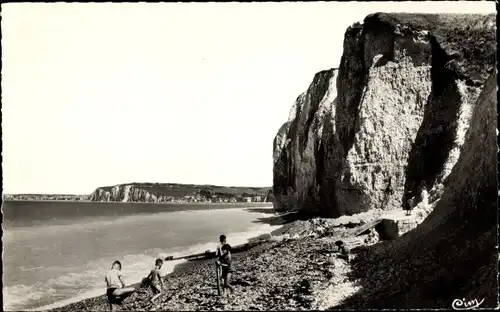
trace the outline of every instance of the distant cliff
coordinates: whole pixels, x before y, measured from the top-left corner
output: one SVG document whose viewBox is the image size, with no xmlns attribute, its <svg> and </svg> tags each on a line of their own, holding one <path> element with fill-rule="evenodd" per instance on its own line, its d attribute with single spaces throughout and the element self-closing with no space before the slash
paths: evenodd
<svg viewBox="0 0 500 312">
<path fill-rule="evenodd" d="M 308 213 L 333 217 L 360 212 L 375 208 L 391 210 L 403 207 L 409 191 L 417 198 L 424 186 L 429 190 L 431 202 L 435 205 L 443 194 L 444 182 L 456 164 L 477 98 L 487 78 L 494 69 L 496 50 L 495 15 L 423 14 L 389 14 L 380 13 L 367 16 L 362 24 L 356 24 L 346 30 L 344 41 L 344 49 L 339 68 L 323 71 L 316 74 L 308 90 L 298 97 L 291 110 L 288 121 L 280 128 L 274 140 L 273 161 L 273 181 L 274 207 L 279 210 L 300 210 Z"/>
<path fill-rule="evenodd" d="M 45 200 L 64 201 L 87 201 L 110 202 L 134 202 L 157 203 L 166 202 L 205 203 L 225 203 L 248 202 L 273 202 L 273 197 L 271 187 L 230 187 L 207 185 L 175 184 L 173 183 L 130 183 L 113 186 L 99 187 L 89 195 L 35 194 L 26 194 L 4 195 L 3 200 L 26 200 L 41 201 Z"/>
<path fill-rule="evenodd" d="M 230 187 L 207 185 L 196 185 L 164 183 L 131 183 L 113 186 L 97 188 L 90 196 L 90 201 L 111 202 L 148 202 L 152 203 L 167 202 L 228 202 L 272 202 L 273 198 L 271 188 L 245 187 Z"/>
</svg>

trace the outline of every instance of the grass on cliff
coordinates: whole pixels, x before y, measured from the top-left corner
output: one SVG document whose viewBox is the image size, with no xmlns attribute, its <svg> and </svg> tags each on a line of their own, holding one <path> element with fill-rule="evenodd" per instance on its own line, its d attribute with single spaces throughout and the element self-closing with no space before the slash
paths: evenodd
<svg viewBox="0 0 500 312">
<path fill-rule="evenodd" d="M 376 24 L 382 22 L 392 26 L 403 25 L 409 28 L 409 30 L 428 30 L 434 36 L 441 47 L 450 57 L 455 64 L 453 69 L 470 85 L 481 86 L 491 73 L 495 65 L 496 53 L 496 18 L 495 14 L 424 14 L 402 13 L 377 13 L 369 15 L 365 19 L 365 24 L 372 24 L 377 28 Z"/>
</svg>

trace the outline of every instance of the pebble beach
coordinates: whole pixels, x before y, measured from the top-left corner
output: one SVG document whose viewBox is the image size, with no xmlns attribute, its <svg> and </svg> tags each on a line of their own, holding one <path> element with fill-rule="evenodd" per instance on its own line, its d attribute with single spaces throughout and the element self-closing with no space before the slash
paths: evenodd
<svg viewBox="0 0 500 312">
<path fill-rule="evenodd" d="M 342 239 L 352 246 L 370 245 L 377 242 L 374 231 L 370 230 L 353 238 L 352 233 L 360 226 L 379 217 L 376 213 L 366 214 L 336 219 L 316 219 L 290 222 L 272 233 L 272 238 L 266 242 L 249 250 L 233 254 L 234 271 L 231 282 L 234 292 L 218 296 L 214 259 L 191 260 L 178 265 L 171 274 L 164 277 L 166 290 L 154 304 L 149 301 L 153 295 L 150 289 L 145 286 L 125 300 L 121 307 L 121 311 L 147 311 L 214 310 L 300 310 L 323 309 L 338 305 L 345 299 L 358 291 L 355 281 L 350 280 L 351 265 L 357 261 L 355 257 L 349 262 L 341 258 L 335 246 L 335 241 Z M 87 299 L 48 311 L 104 311 L 109 308 L 103 288 L 103 296 Z"/>
</svg>

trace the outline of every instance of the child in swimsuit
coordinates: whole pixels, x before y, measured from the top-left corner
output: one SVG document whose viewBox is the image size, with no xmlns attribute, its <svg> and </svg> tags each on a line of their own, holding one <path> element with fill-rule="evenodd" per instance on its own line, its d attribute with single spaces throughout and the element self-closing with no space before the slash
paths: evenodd
<svg viewBox="0 0 500 312">
<path fill-rule="evenodd" d="M 114 261 L 112 265 L 111 270 L 106 274 L 105 279 L 107 286 L 107 295 L 110 306 L 110 311 L 116 311 L 118 305 L 120 305 L 125 298 L 129 296 L 137 290 L 132 287 L 125 287 L 125 284 L 122 278 L 121 272 L 122 266 L 120 261 Z"/>
<path fill-rule="evenodd" d="M 227 289 L 229 289 L 232 294 L 233 290 L 232 287 L 229 285 L 232 272 L 232 270 L 231 246 L 228 244 L 224 244 L 221 248 L 221 255 L 218 262 L 222 269 L 223 289 L 223 293 Z"/>
<path fill-rule="evenodd" d="M 343 241 L 336 241 L 335 244 L 338 248 L 338 250 L 340 253 L 339 258 L 346 260 L 348 262 L 349 262 L 351 257 L 349 248 L 345 245 Z"/>
<path fill-rule="evenodd" d="M 164 284 L 160 274 L 160 270 L 162 266 L 163 262 L 162 259 L 157 259 L 155 262 L 155 268 L 153 268 L 148 277 L 154 296 L 152 297 L 151 302 L 155 301 L 162 293 L 163 288 L 164 290 Z"/>
<path fill-rule="evenodd" d="M 216 252 L 217 262 L 216 260 L 217 270 L 218 270 L 220 279 L 222 279 L 222 273 L 220 263 L 220 261 L 219 261 L 222 256 L 223 252 L 222 251 L 222 246 L 226 244 L 226 237 L 223 233 L 219 238 L 220 243 L 217 247 Z M 220 282 L 222 282 L 221 280 Z"/>
</svg>

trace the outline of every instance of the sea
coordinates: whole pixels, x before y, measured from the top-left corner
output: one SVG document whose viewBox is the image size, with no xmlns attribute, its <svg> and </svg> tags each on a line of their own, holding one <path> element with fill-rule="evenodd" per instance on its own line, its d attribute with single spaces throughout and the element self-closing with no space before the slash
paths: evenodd
<svg viewBox="0 0 500 312">
<path fill-rule="evenodd" d="M 251 204 L 188 204 L 114 203 L 47 201 L 8 201 L 3 203 L 3 308 L 7 311 L 31 310 L 35 311 L 58 307 L 90 297 L 102 295 L 105 291 L 104 275 L 114 260 L 122 261 L 125 284 L 137 283 L 147 275 L 154 265 L 154 260 L 159 257 L 188 255 L 216 249 L 220 234 L 226 234 L 229 243 L 233 245 L 244 243 L 250 238 L 270 232 L 277 228 L 265 221 L 272 216 L 272 207 L 269 203 Z M 165 261 L 162 270 L 163 275 L 170 273 L 176 265 L 185 260 Z"/>
</svg>

